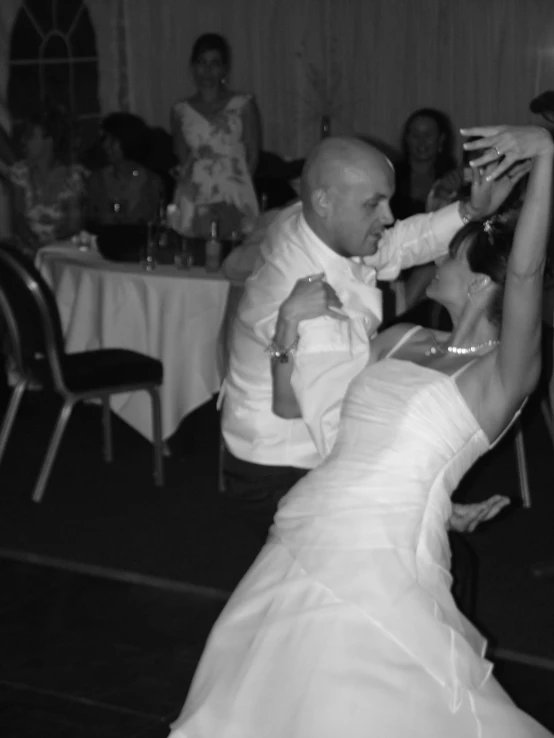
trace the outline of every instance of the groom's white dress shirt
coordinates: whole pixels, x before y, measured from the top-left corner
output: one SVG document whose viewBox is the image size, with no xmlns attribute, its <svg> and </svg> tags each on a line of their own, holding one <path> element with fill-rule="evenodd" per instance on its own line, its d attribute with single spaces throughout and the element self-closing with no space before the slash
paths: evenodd
<svg viewBox="0 0 554 738">
<path fill-rule="evenodd" d="M 382 237 L 377 254 L 362 261 L 339 256 L 319 239 L 304 220 L 301 203 L 296 203 L 281 213 L 269 227 L 253 274 L 248 278 L 231 334 L 229 364 L 223 391 L 222 431 L 228 449 L 236 458 L 262 465 L 313 468 L 328 454 L 334 442 L 343 398 L 350 382 L 369 361 L 370 340 L 379 327 L 382 317 L 381 293 L 376 284 L 378 280 L 394 280 L 402 269 L 430 261 L 446 252 L 449 241 L 462 224 L 456 203 L 439 211 L 396 222 Z M 273 337 L 279 307 L 292 290 L 297 280 L 320 272 L 337 293 L 350 320 L 342 321 L 324 317 L 301 323 L 299 329 L 300 340 L 294 362 L 292 384 L 303 415 L 298 419 L 281 419 L 272 412 L 272 382 L 270 358 L 267 349 Z"/>
</svg>

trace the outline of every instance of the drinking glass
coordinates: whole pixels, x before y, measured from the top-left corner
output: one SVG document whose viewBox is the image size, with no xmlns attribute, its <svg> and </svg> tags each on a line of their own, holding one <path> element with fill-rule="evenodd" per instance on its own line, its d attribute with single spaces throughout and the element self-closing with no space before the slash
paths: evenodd
<svg viewBox="0 0 554 738">
<path fill-rule="evenodd" d="M 175 242 L 174 255 L 174 263 L 177 268 L 188 270 L 193 266 L 193 253 L 192 255 L 191 245 L 187 236 L 182 236 Z"/>
<path fill-rule="evenodd" d="M 156 249 L 157 229 L 156 224 L 153 220 L 148 223 L 148 229 L 146 242 L 142 250 L 140 263 L 143 269 L 147 271 L 153 271 L 156 267 Z"/>
</svg>

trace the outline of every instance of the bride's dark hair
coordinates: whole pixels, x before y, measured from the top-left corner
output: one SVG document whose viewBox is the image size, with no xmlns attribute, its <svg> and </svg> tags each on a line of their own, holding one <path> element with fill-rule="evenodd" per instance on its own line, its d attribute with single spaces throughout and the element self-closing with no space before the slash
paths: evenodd
<svg viewBox="0 0 554 738">
<path fill-rule="evenodd" d="M 487 275 L 497 287 L 494 295 L 488 307 L 488 318 L 494 325 L 501 326 L 503 301 L 508 261 L 512 246 L 514 233 L 514 229 L 502 223 L 491 220 L 485 223 L 474 221 L 467 224 L 458 231 L 452 239 L 449 245 L 450 256 L 455 257 L 462 245 L 468 243 L 465 256 L 472 272 Z"/>
</svg>

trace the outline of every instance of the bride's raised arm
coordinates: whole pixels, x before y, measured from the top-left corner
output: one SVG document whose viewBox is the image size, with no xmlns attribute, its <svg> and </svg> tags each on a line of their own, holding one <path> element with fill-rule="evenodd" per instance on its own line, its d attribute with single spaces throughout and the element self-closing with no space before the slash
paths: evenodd
<svg viewBox="0 0 554 738">
<path fill-rule="evenodd" d="M 541 310 L 543 282 L 550 217 L 554 144 L 547 130 L 537 127 L 490 126 L 462 129 L 462 135 L 480 138 L 463 145 L 468 150 L 486 150 L 480 157 L 472 161 L 472 166 L 484 167 L 487 178 L 494 179 L 513 172 L 522 160 L 531 160 L 531 167 L 524 202 L 517 224 L 507 266 L 500 336 L 501 341 L 497 354 L 496 371 L 507 410 L 513 402 L 516 406 L 534 389 L 540 372 L 541 356 Z"/>
</svg>

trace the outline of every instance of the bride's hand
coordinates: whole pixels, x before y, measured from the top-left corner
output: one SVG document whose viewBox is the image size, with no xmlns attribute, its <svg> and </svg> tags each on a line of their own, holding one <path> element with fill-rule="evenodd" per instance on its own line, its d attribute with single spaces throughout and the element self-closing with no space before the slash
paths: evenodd
<svg viewBox="0 0 554 738">
<path fill-rule="evenodd" d="M 487 218 L 495 214 L 505 201 L 519 180 L 529 173 L 531 166 L 531 160 L 525 160 L 519 162 L 511 167 L 508 172 L 496 179 L 492 179 L 488 176 L 496 166 L 494 162 L 484 167 L 473 167 L 472 172 L 471 195 L 469 202 L 465 204 L 466 212 L 476 219 Z"/>
<path fill-rule="evenodd" d="M 480 503 L 466 504 L 452 503 L 452 513 L 449 523 L 450 529 L 459 532 L 473 532 L 478 525 L 493 518 L 506 506 L 511 503 L 508 497 L 499 495 L 495 495 Z"/>
<path fill-rule="evenodd" d="M 466 137 L 477 137 L 476 140 L 465 142 L 463 147 L 467 151 L 483 151 L 482 155 L 472 160 L 469 164 L 474 168 L 486 168 L 485 175 L 487 181 L 495 180 L 504 174 L 509 172 L 516 162 L 545 155 L 553 156 L 554 150 L 554 143 L 550 134 L 546 129 L 534 126 L 485 126 L 461 129 L 461 134 Z"/>
</svg>

